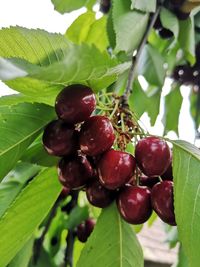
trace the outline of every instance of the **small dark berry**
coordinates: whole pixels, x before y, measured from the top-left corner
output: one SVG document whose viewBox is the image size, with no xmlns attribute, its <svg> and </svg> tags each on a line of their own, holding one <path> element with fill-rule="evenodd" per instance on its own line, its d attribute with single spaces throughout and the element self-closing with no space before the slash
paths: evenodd
<svg viewBox="0 0 200 267">
<path fill-rule="evenodd" d="M 97 180 L 95 180 L 88 185 L 86 189 L 86 193 L 88 201 L 94 206 L 101 208 L 104 208 L 111 204 L 115 197 L 115 192 L 109 190 L 102 186 L 100 182 Z"/>
<path fill-rule="evenodd" d="M 137 186 L 126 186 L 121 192 L 117 200 L 118 209 L 121 215 L 124 219 L 126 221 L 129 223 L 134 224 L 141 224 L 147 221 L 148 220 L 152 213 L 151 200 L 151 191 L 147 188 L 149 187 Z"/>
<path fill-rule="evenodd" d="M 113 150 L 109 150 L 104 154 L 98 164 L 98 172 L 100 181 L 104 187 L 108 188 L 106 189 L 114 190 L 121 187 L 130 181 L 131 178 L 135 170 L 136 165 L 135 160 L 135 158 L 130 154 L 125 152 Z"/>
<path fill-rule="evenodd" d="M 68 155 L 73 153 L 77 150 L 78 144 L 77 135 L 74 129 L 74 127 L 67 124 L 60 120 L 55 120 L 51 122 L 46 126 L 46 127 L 43 134 L 43 141 L 44 147 L 46 150 L 50 155 L 59 156 L 63 156 Z"/>
<path fill-rule="evenodd" d="M 73 189 L 77 189 L 84 186 L 90 179 L 93 175 L 93 169 L 91 165 L 87 159 L 86 156 L 80 155 L 69 158 L 63 158 L 59 163 L 58 167 L 58 171 L 59 179 L 62 185 L 68 188 Z"/>
<path fill-rule="evenodd" d="M 80 145 L 81 151 L 85 154 L 89 156 L 96 156 L 103 153 L 104 152 L 109 149 L 110 149 L 114 142 L 115 138 L 114 130 L 112 125 L 110 121 L 107 117 L 103 116 L 95 116 L 91 117 L 86 121 L 85 122 L 81 128 L 80 135 Z"/>
<path fill-rule="evenodd" d="M 75 124 L 84 121 L 89 118 L 90 114 L 91 115 L 95 108 L 96 104 L 95 96 L 92 90 L 88 87 L 84 85 L 76 84 L 67 87 L 60 92 L 56 99 L 55 107 L 56 111 L 57 114 L 59 118 L 70 124 Z"/>
</svg>

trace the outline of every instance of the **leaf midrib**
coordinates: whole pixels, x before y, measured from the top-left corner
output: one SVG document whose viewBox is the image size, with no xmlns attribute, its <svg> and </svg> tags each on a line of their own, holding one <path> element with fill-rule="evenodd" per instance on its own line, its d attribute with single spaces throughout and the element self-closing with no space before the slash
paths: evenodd
<svg viewBox="0 0 200 267">
<path fill-rule="evenodd" d="M 28 135 L 26 136 L 22 139 L 19 140 L 21 141 L 19 141 L 2 152 L 0 153 L 0 157 L 4 155 L 5 154 L 19 145 L 28 139 L 33 135 L 37 133 L 39 131 L 43 129 L 44 125 L 40 127 L 36 130 L 32 132 Z"/>
</svg>

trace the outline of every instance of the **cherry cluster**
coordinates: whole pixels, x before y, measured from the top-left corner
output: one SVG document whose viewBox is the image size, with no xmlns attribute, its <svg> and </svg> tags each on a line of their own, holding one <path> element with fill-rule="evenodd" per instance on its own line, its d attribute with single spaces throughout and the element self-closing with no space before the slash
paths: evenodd
<svg viewBox="0 0 200 267">
<path fill-rule="evenodd" d="M 61 159 L 58 164 L 58 172 L 59 180 L 64 187 L 65 192 L 72 190 L 85 190 L 88 201 L 93 205 L 100 208 L 105 208 L 115 200 L 120 214 L 128 222 L 132 224 L 141 224 L 148 220 L 151 215 L 153 208 L 164 222 L 175 226 L 175 219 L 173 203 L 172 160 L 172 153 L 166 142 L 157 137 L 151 136 L 140 139 L 137 143 L 135 149 L 135 156 L 122 150 L 113 149 L 116 145 L 116 140 L 115 131 L 112 125 L 112 121 L 107 116 L 94 115 L 90 115 L 95 111 L 96 103 L 95 95 L 89 87 L 82 85 L 70 85 L 60 92 L 56 99 L 55 109 L 59 119 L 50 122 L 46 127 L 43 136 L 43 143 L 46 150 L 50 155 L 59 156 Z M 87 221 L 78 227 L 77 235 L 81 241 L 87 239 L 81 237 L 81 233 L 85 232 L 90 233 L 92 223 L 88 225 Z M 83 234 L 84 237 L 89 234 Z"/>
</svg>

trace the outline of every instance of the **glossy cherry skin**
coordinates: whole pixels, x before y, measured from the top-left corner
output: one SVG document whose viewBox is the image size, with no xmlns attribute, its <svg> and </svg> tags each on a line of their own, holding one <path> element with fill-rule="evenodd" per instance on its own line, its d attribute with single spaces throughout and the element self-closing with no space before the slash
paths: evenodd
<svg viewBox="0 0 200 267">
<path fill-rule="evenodd" d="M 164 181 L 162 182 L 157 184 L 153 187 L 151 196 L 152 206 L 154 210 L 163 221 L 173 226 L 177 225 L 176 224 L 174 211 L 173 196 L 173 182 L 171 181 Z"/>
<path fill-rule="evenodd" d="M 78 224 L 77 231 L 77 236 L 79 240 L 79 241 L 84 243 L 86 242 L 88 238 L 91 234 L 93 230 L 95 225 L 95 221 L 94 220 L 90 218 L 91 219 L 88 219 L 79 225 Z"/>
<path fill-rule="evenodd" d="M 173 181 L 173 177 L 172 162 L 172 158 L 171 156 L 170 163 L 167 169 L 161 176 L 162 179 L 165 180 L 169 180 Z"/>
<path fill-rule="evenodd" d="M 115 138 L 114 130 L 112 125 L 110 121 L 107 117 L 103 116 L 95 116 L 91 117 L 86 121 L 85 122 L 81 128 L 79 142 L 80 140 L 80 145 L 81 151 L 85 154 L 89 156 L 96 156 L 110 149 L 114 142 Z"/>
<path fill-rule="evenodd" d="M 169 147 L 165 141 L 160 139 L 161 138 L 153 137 L 146 137 L 148 138 L 141 139 L 136 146 L 135 151 L 135 155 L 136 161 L 139 167 L 144 174 L 149 177 L 158 176 L 162 175 L 167 169 L 170 163 L 170 160 L 171 152 Z"/>
<path fill-rule="evenodd" d="M 65 156 L 75 152 L 78 146 L 78 138 L 73 126 L 71 126 L 67 124 L 60 120 L 55 120 L 51 122 L 46 126 L 46 127 L 43 134 L 43 144 L 45 149 L 50 155 L 59 156 Z"/>
<path fill-rule="evenodd" d="M 140 185 L 142 186 L 146 186 L 150 188 L 151 188 L 156 184 L 159 182 L 159 178 L 157 177 L 150 177 L 146 176 L 142 175 L 144 176 L 140 176 Z"/>
<path fill-rule="evenodd" d="M 58 172 L 59 180 L 63 186 L 64 186 L 70 189 L 77 189 L 83 187 L 90 179 L 93 175 L 93 169 L 90 163 L 85 156 L 81 155 L 80 155 L 69 158 L 62 158 L 58 165 Z"/>
<path fill-rule="evenodd" d="M 149 187 L 141 186 L 126 186 L 121 192 L 118 197 L 117 202 L 118 209 L 121 215 L 124 219 L 126 221 L 131 224 L 141 224 L 147 221 L 151 215 L 152 214 L 151 199 L 151 191 L 147 188 Z"/>
<path fill-rule="evenodd" d="M 57 114 L 59 118 L 70 124 L 75 124 L 84 121 L 89 118 L 89 117 L 94 110 L 96 105 L 95 95 L 94 94 L 92 90 L 88 87 L 84 85 L 76 84 L 67 87 L 62 90 L 58 95 L 56 99 L 55 108 Z"/>
<path fill-rule="evenodd" d="M 95 180 L 89 184 L 86 189 L 86 193 L 88 201 L 94 206 L 101 208 L 105 208 L 106 207 L 112 203 L 115 197 L 115 192 L 107 189 L 101 185 L 101 183 L 97 180 Z"/>
<path fill-rule="evenodd" d="M 109 150 L 104 154 L 98 163 L 97 169 L 99 175 L 99 179 L 103 186 L 107 188 L 107 189 L 114 190 L 121 187 L 130 181 L 131 178 L 135 170 L 136 165 L 135 160 L 135 158 L 130 154 L 125 152 L 113 150 Z"/>
</svg>

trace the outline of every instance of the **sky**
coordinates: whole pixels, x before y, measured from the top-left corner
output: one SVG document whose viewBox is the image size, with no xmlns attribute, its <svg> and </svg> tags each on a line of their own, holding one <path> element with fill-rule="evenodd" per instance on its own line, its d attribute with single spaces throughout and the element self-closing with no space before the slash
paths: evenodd
<svg viewBox="0 0 200 267">
<path fill-rule="evenodd" d="M 77 11 L 62 15 L 55 10 L 50 0 L 0 0 L 0 28 L 12 26 L 16 26 L 16 25 L 35 29 L 37 28 L 44 29 L 50 32 L 56 32 L 65 33 L 66 30 L 71 24 L 80 14 L 85 12 L 85 9 L 83 8 Z M 183 104 L 181 110 L 179 121 L 179 136 L 181 139 L 189 141 L 193 143 L 195 136 L 194 126 L 189 111 L 189 100 L 188 100 L 190 89 L 184 86 L 180 89 L 183 97 Z M 152 134 L 162 135 L 163 131 L 162 116 L 164 111 L 163 108 L 163 96 L 169 92 L 170 84 L 170 80 L 168 79 L 165 84 L 163 91 L 161 100 L 160 113 L 156 122 L 155 128 L 150 126 L 150 121 L 146 112 L 141 119 L 143 125 L 144 123 L 148 131 Z M 13 93 L 14 92 L 10 89 L 0 81 L 0 96 Z M 177 137 L 175 133 L 171 132 L 168 135 L 169 138 L 176 139 Z M 144 86 L 145 88 L 145 81 L 143 81 Z"/>
</svg>

